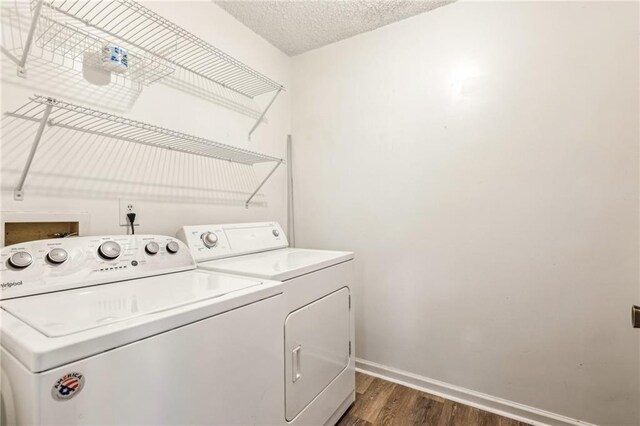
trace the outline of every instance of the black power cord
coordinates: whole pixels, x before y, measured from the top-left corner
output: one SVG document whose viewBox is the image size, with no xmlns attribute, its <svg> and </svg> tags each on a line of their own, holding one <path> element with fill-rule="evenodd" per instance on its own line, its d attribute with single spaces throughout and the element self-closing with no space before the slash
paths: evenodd
<svg viewBox="0 0 640 426">
<path fill-rule="evenodd" d="M 135 233 L 134 224 L 136 216 L 136 213 L 127 213 L 127 217 L 131 225 L 131 234 L 134 235 Z"/>
</svg>

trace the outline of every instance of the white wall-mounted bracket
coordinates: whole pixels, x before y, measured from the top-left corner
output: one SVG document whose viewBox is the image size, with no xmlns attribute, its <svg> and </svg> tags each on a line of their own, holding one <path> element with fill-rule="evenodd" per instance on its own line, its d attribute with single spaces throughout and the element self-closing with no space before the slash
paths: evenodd
<svg viewBox="0 0 640 426">
<path fill-rule="evenodd" d="M 251 201 L 266 182 L 272 175 L 276 170 L 276 169 L 285 161 L 281 160 L 276 163 L 276 164 L 274 168 L 270 171 L 258 186 L 256 189 L 250 196 L 245 203 L 245 208 L 248 208 Z"/>
<path fill-rule="evenodd" d="M 22 55 L 19 60 L 4 49 L 2 50 L 9 55 L 7 56 L 18 65 L 17 72 L 18 77 L 25 78 L 27 77 L 26 64 L 28 55 L 31 49 L 33 41 L 43 5 L 43 0 L 38 0 L 32 14 L 31 22 Z"/>
<path fill-rule="evenodd" d="M 14 199 L 21 202 L 24 198 L 24 194 L 23 189 L 27 176 L 43 134 L 44 130 L 53 107 L 52 103 L 46 105 L 44 112 L 39 124 L 31 149 L 18 184 L 14 191 Z"/>
<path fill-rule="evenodd" d="M 263 111 L 258 119 L 249 132 L 248 137 L 249 140 L 251 140 L 251 136 L 257 127 L 262 121 L 265 115 L 272 105 L 277 97 L 283 89 L 281 86 L 276 92 L 271 100 Z"/>
</svg>

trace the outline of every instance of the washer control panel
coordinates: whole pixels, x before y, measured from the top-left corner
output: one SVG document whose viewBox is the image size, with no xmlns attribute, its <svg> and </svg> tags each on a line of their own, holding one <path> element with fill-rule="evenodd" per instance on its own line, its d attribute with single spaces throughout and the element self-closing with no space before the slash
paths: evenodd
<svg viewBox="0 0 640 426">
<path fill-rule="evenodd" d="M 163 274 L 196 268 L 195 263 L 188 247 L 176 238 L 154 235 L 82 237 L 42 240 L 23 243 L 2 248 L 0 258 L 0 300 L 55 291 Z"/>
<path fill-rule="evenodd" d="M 276 222 L 259 223 L 185 226 L 178 231 L 177 237 L 187 244 L 197 262 L 205 261 L 288 247 L 288 241 L 280 225 Z"/>
</svg>

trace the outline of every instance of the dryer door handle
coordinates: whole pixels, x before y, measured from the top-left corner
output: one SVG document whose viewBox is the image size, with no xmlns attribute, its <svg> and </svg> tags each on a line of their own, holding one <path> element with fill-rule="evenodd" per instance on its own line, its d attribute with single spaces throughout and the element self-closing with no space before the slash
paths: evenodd
<svg viewBox="0 0 640 426">
<path fill-rule="evenodd" d="M 292 380 L 294 383 L 301 378 L 301 345 L 298 345 L 292 352 Z"/>
</svg>

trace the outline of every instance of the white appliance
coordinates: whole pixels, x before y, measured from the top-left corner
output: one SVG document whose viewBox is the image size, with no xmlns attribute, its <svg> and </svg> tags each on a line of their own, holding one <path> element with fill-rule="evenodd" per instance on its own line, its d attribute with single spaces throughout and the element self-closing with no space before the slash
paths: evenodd
<svg viewBox="0 0 640 426">
<path fill-rule="evenodd" d="M 276 222 L 239 224 L 191 226 L 184 226 L 176 235 L 188 245 L 200 269 L 232 274 L 239 276 L 281 281 L 284 303 L 280 324 L 284 332 L 284 397 L 283 422 L 299 424 L 335 424 L 355 399 L 354 316 L 351 307 L 351 288 L 353 281 L 353 253 L 289 248 L 287 239 L 281 227 Z"/>
<path fill-rule="evenodd" d="M 137 235 L 133 236 L 89 237 L 35 241 L 1 249 L 0 325 L 1 359 L 1 424 L 127 424 L 248 424 L 281 422 L 283 339 L 280 317 L 273 314 L 284 309 L 280 282 L 196 270 L 193 258 L 184 243 L 169 237 Z"/>
</svg>

